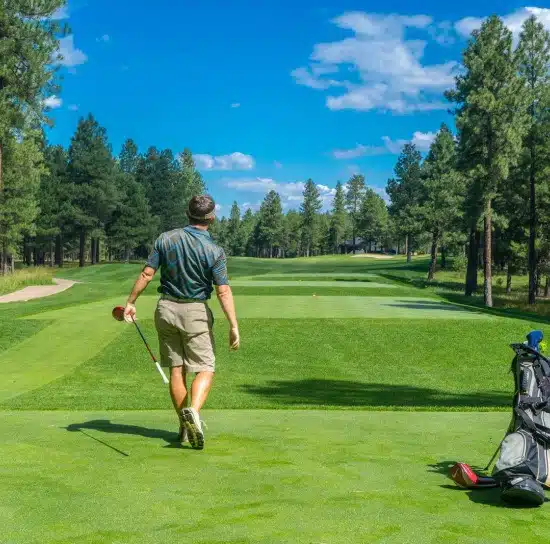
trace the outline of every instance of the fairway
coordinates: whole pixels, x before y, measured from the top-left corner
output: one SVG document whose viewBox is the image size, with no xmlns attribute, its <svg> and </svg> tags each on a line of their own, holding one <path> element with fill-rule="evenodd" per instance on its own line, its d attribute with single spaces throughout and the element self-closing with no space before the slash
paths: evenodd
<svg viewBox="0 0 550 544">
<path fill-rule="evenodd" d="M 80 282 L 67 291 L 42 300 L 3 305 L 0 309 L 0 364 L 3 372 L 0 390 L 1 471 L 5 485 L 0 487 L 0 522 L 5 543 L 52 543 L 135 544 L 181 540 L 208 544 L 235 543 L 474 543 L 541 542 L 549 515 L 547 509 L 519 510 L 503 508 L 495 491 L 464 492 L 452 486 L 446 475 L 449 463 L 458 460 L 484 466 L 500 440 L 509 421 L 512 384 L 508 370 L 512 355 L 509 345 L 542 324 L 449 303 L 432 292 L 414 289 L 388 278 L 412 273 L 400 258 L 389 263 L 345 258 L 278 261 L 236 259 L 229 261 L 242 335 L 242 350 L 230 354 L 226 348 L 227 327 L 217 301 L 212 301 L 218 350 L 216 382 L 203 415 L 208 426 L 205 451 L 197 452 L 174 443 L 177 427 L 167 392 L 133 328 L 110 317 L 113 306 L 123 303 L 140 267 L 133 265 L 106 265 L 64 272 L 63 276 Z M 159 350 L 152 319 L 157 298 L 154 284 L 138 302 L 138 319 L 155 352 Z M 21 512 L 32 510 L 33 516 L 21 524 Z"/>
</svg>

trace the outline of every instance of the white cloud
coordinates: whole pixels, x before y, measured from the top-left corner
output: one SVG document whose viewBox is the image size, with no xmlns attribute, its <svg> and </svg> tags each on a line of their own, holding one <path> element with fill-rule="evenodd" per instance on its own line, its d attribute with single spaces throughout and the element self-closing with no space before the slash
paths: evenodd
<svg viewBox="0 0 550 544">
<path fill-rule="evenodd" d="M 503 17 L 504 24 L 511 30 L 514 35 L 515 40 L 517 40 L 522 29 L 522 26 L 526 19 L 533 15 L 537 17 L 538 21 L 542 23 L 547 30 L 550 30 L 550 9 L 546 8 L 532 7 L 523 7 Z M 469 37 L 473 31 L 480 28 L 485 18 L 467 17 L 455 23 L 455 29 L 460 36 Z"/>
<path fill-rule="evenodd" d="M 354 35 L 339 41 L 315 44 L 308 66 L 295 69 L 292 74 L 297 83 L 318 90 L 342 88 L 341 93 L 334 92 L 325 100 L 328 108 L 334 110 L 351 109 L 365 111 L 376 109 L 402 114 L 417 111 L 427 111 L 447 108 L 446 104 L 439 98 L 443 90 L 453 85 L 458 63 L 453 61 L 440 64 L 423 64 L 426 41 L 406 38 L 407 30 L 411 28 L 433 34 L 433 19 L 425 15 L 410 16 L 373 14 L 362 12 L 348 12 L 333 20 L 338 27 L 352 31 Z M 351 71 L 353 79 L 348 79 Z M 331 78 L 322 77 L 330 74 Z"/>
<path fill-rule="evenodd" d="M 255 162 L 252 156 L 237 152 L 235 152 L 228 155 L 214 156 L 206 154 L 197 154 L 193 156 L 198 169 L 207 170 L 249 170 L 254 168 Z"/>
<path fill-rule="evenodd" d="M 55 95 L 52 95 L 44 100 L 43 103 L 44 106 L 50 109 L 56 109 L 62 106 L 63 100 Z"/>
<path fill-rule="evenodd" d="M 96 42 L 101 42 L 106 43 L 110 41 L 110 36 L 107 34 L 105 34 L 100 37 L 96 39 Z"/>
<path fill-rule="evenodd" d="M 354 148 L 348 149 L 340 149 L 332 151 L 332 156 L 337 159 L 344 160 L 367 156 L 371 156 L 387 154 L 399 154 L 406 143 L 413 143 L 419 152 L 427 152 L 435 138 L 437 133 L 431 132 L 424 133 L 416 131 L 410 140 L 406 140 L 402 139 L 394 140 L 387 136 L 381 137 L 385 145 L 375 146 L 366 146 L 358 143 Z"/>
<path fill-rule="evenodd" d="M 285 210 L 290 209 L 298 209 L 303 199 L 303 193 L 305 186 L 304 182 L 279 182 L 271 178 L 249 178 L 225 180 L 226 187 L 239 191 L 254 193 L 258 193 L 264 195 L 273 190 L 277 192 L 281 198 L 282 205 Z M 324 211 L 330 208 L 335 193 L 335 189 L 324 185 L 317 184 L 322 202 Z M 242 205 L 247 207 L 256 208 L 248 202 Z"/>
<path fill-rule="evenodd" d="M 50 18 L 50 19 L 55 20 L 61 20 L 68 19 L 69 15 L 68 6 L 62 6 L 55 11 Z"/>
<path fill-rule="evenodd" d="M 87 56 L 83 51 L 74 47 L 74 36 L 72 35 L 59 39 L 59 52 L 63 58 L 59 62 L 62 66 L 71 67 L 83 64 L 87 61 Z"/>
<path fill-rule="evenodd" d="M 239 103 L 232 103 L 230 107 L 233 108 L 240 108 L 241 104 Z"/>
<path fill-rule="evenodd" d="M 75 104 L 70 104 L 68 107 L 69 110 L 71 111 L 75 111 L 75 112 L 79 110 L 79 106 Z"/>
</svg>

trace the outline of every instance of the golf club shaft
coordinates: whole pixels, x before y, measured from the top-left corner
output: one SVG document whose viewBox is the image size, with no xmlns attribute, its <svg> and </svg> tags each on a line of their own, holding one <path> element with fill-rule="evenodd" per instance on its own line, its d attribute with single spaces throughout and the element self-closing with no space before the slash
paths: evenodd
<svg viewBox="0 0 550 544">
<path fill-rule="evenodd" d="M 155 357 L 144 336 L 134 318 L 133 322 L 145 345 L 153 361 L 165 384 L 169 384 L 169 381 L 163 370 L 158 362 Z"/>
</svg>

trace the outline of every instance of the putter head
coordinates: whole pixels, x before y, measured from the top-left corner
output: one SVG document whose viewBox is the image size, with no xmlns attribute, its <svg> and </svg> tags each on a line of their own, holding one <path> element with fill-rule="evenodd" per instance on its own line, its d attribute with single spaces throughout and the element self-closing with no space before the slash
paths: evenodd
<svg viewBox="0 0 550 544">
<path fill-rule="evenodd" d="M 112 317 L 118 321 L 124 321 L 124 312 L 125 308 L 121 306 L 116 306 L 112 311 Z"/>
<path fill-rule="evenodd" d="M 451 468 L 450 473 L 451 477 L 458 486 L 466 489 L 479 488 L 493 488 L 499 485 L 496 480 L 490 477 L 478 475 L 468 464 L 462 463 L 457 463 Z"/>
</svg>

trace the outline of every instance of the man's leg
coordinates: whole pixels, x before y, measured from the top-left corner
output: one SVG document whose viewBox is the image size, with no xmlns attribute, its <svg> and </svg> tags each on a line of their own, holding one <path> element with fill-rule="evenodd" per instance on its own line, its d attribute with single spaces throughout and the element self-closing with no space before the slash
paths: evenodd
<svg viewBox="0 0 550 544">
<path fill-rule="evenodd" d="M 180 414 L 182 408 L 186 406 L 187 395 L 185 366 L 171 367 L 170 384 L 170 393 L 174 407 L 177 413 Z"/>
<path fill-rule="evenodd" d="M 210 371 L 203 371 L 198 373 L 197 373 L 193 381 L 191 389 L 191 407 L 195 409 L 198 413 L 206 401 L 212 385 L 214 372 Z"/>
</svg>

